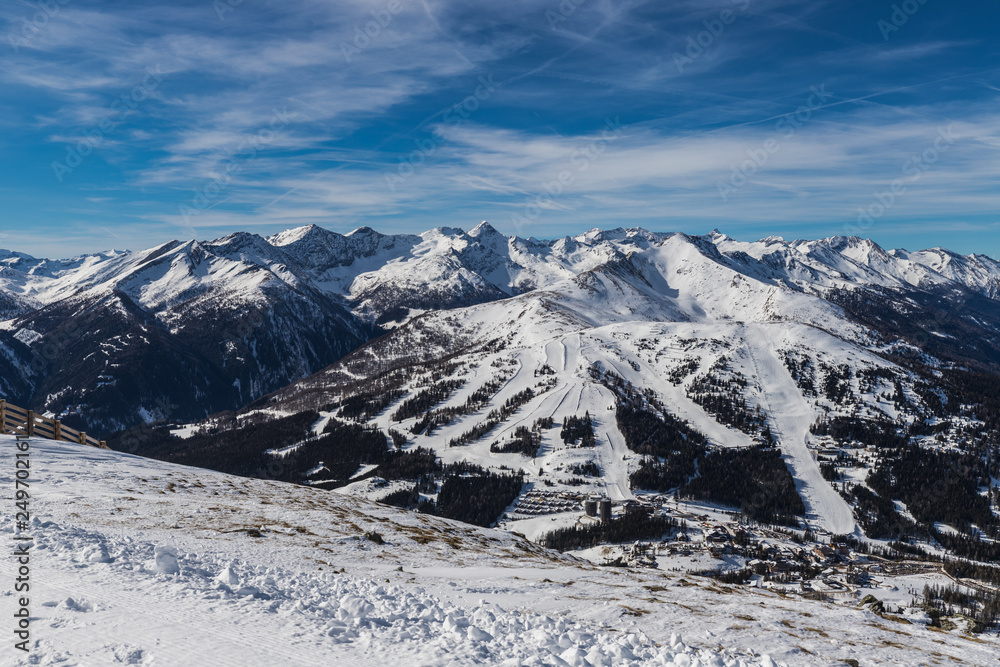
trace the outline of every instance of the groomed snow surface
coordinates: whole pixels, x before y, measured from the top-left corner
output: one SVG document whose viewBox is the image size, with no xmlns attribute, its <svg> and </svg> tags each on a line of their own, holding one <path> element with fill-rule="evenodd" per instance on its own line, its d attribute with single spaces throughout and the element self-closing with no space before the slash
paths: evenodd
<svg viewBox="0 0 1000 667">
<path fill-rule="evenodd" d="M 16 651 L 10 631 L 0 652 L 2 664 L 131 665 L 671 665 L 729 667 L 738 665 L 833 664 L 850 657 L 864 664 L 984 663 L 995 658 L 996 644 L 900 625 L 898 631 L 868 612 L 724 587 L 696 577 L 599 567 L 543 549 L 512 535 L 405 512 L 332 492 L 231 476 L 63 443 L 31 441 L 31 496 L 30 548 L 31 653 Z M 0 436 L 0 483 L 13 490 L 15 439 Z M 5 618 L 11 619 L 15 607 L 13 558 L 4 558 Z M 13 499 L 0 517 L 0 531 L 9 545 L 15 535 Z"/>
</svg>

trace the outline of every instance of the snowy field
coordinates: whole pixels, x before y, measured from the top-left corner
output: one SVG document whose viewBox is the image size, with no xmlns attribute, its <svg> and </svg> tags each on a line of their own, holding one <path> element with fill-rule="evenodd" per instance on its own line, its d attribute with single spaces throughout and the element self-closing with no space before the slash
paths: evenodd
<svg viewBox="0 0 1000 667">
<path fill-rule="evenodd" d="M 30 536 L 30 653 L 16 650 L 13 629 L 15 564 L 13 557 L 4 558 L 4 618 L 9 620 L 0 665 L 474 665 L 672 665 L 701 666 L 842 664 L 849 658 L 860 664 L 994 664 L 1000 648 L 994 635 L 971 638 L 881 618 L 869 612 L 760 591 L 723 587 L 711 581 L 675 573 L 607 568 L 545 550 L 513 535 L 406 512 L 333 492 L 236 477 L 67 444 L 33 440 L 30 452 L 30 526 L 17 532 L 13 499 L 15 440 L 1 437 L 0 478 L 9 505 L 0 517 L 3 539 Z"/>
</svg>

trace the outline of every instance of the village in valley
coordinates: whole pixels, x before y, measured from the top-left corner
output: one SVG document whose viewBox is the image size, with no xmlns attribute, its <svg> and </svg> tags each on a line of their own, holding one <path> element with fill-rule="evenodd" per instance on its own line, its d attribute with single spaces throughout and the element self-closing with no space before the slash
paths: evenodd
<svg viewBox="0 0 1000 667">
<path fill-rule="evenodd" d="M 629 516 L 660 517 L 674 521 L 678 526 L 662 539 L 600 545 L 566 552 L 599 565 L 649 570 L 654 569 L 693 575 L 711 576 L 724 584 L 771 590 L 778 593 L 851 606 L 860 606 L 904 622 L 936 625 L 941 622 L 936 611 L 928 606 L 925 586 L 949 587 L 995 595 L 999 592 L 979 582 L 953 577 L 938 563 L 896 555 L 888 557 L 871 553 L 871 547 L 850 536 L 834 536 L 827 532 L 742 522 L 738 512 L 710 504 L 683 501 L 670 494 L 647 494 L 625 502 L 567 491 L 530 491 L 523 495 L 505 516 L 502 527 L 543 542 L 546 531 L 573 526 L 594 526 Z M 944 624 L 969 631 L 974 625 L 956 611 L 954 620 L 966 625 Z"/>
</svg>

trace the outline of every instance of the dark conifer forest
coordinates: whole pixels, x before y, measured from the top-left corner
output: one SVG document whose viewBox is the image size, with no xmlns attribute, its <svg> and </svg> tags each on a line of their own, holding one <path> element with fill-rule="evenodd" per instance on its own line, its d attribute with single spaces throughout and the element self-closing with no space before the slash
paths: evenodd
<svg viewBox="0 0 1000 667">
<path fill-rule="evenodd" d="M 742 449 L 724 449 L 711 452 L 699 463 L 699 475 L 680 489 L 681 495 L 695 499 L 716 502 L 736 507 L 747 520 L 754 522 L 795 526 L 799 525 L 799 518 L 805 515 L 805 507 L 795 487 L 794 480 L 782 458 L 780 450 L 768 447 L 754 447 Z"/>
<path fill-rule="evenodd" d="M 544 546 L 562 551 L 588 548 L 601 544 L 612 544 L 642 540 L 659 540 L 668 535 L 681 525 L 676 520 L 662 516 L 650 516 L 644 513 L 631 513 L 614 519 L 609 522 L 603 522 L 586 525 L 578 525 L 555 530 L 545 535 L 541 541 Z"/>
<path fill-rule="evenodd" d="M 434 513 L 440 516 L 486 527 L 493 525 L 503 512 L 520 494 L 524 481 L 523 474 L 499 474 L 478 469 L 473 470 L 472 474 L 452 470 L 446 474 L 439 493 Z"/>
</svg>

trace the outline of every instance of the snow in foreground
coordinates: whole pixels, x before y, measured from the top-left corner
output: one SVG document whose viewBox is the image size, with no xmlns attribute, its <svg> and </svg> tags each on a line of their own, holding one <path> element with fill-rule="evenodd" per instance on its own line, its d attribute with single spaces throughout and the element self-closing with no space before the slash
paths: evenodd
<svg viewBox="0 0 1000 667">
<path fill-rule="evenodd" d="M 987 663 L 997 645 L 892 623 L 864 611 L 722 587 L 695 577 L 602 568 L 540 548 L 515 536 L 405 512 L 331 492 L 240 478 L 62 443 L 33 440 L 31 454 L 31 634 L 31 653 L 17 651 L 11 638 L 0 650 L 1 664 L 133 665 L 441 665 L 464 664 L 550 665 L 722 665 L 829 664 L 851 658 L 862 664 Z M 13 489 L 13 438 L 1 437 L 2 485 Z M 5 559 L 6 619 L 14 609 L 12 559 Z M 0 519 L 0 530 L 9 542 L 15 533 L 12 506 Z"/>
</svg>

